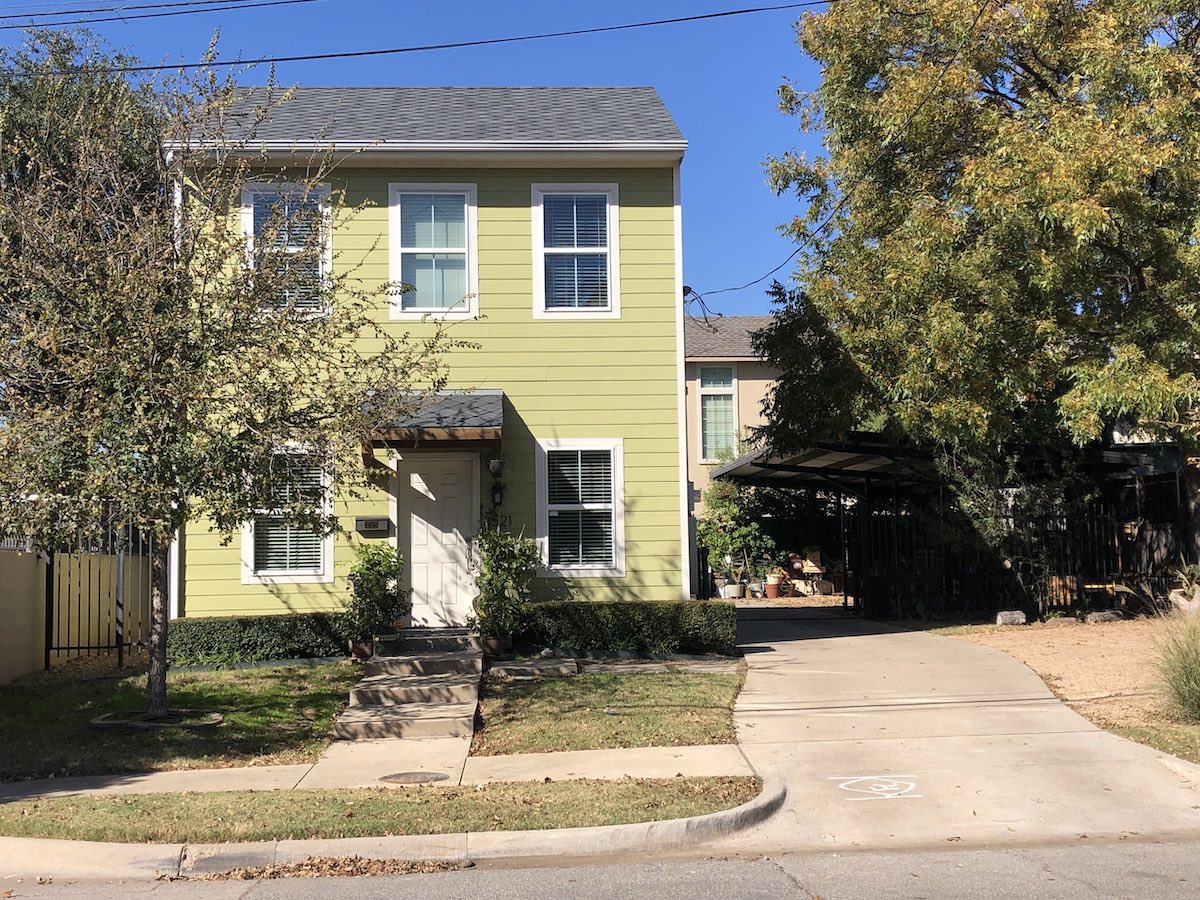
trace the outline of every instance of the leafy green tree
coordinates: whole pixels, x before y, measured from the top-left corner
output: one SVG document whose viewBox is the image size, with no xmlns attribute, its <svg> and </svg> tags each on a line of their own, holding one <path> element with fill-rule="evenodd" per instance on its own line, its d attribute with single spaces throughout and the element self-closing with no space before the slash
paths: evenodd
<svg viewBox="0 0 1200 900">
<path fill-rule="evenodd" d="M 710 564 L 715 568 L 724 566 L 728 576 L 737 582 L 758 560 L 774 551 L 774 541 L 763 530 L 759 522 L 742 495 L 742 489 L 728 481 L 714 480 L 705 488 L 703 513 L 697 524 L 697 541 L 708 550 Z"/>
<path fill-rule="evenodd" d="M 133 61 L 107 52 L 82 35 L 35 33 L 24 48 L 0 53 L 0 454 L 0 528 L 46 548 L 98 532 L 106 506 L 153 538 L 149 714 L 166 713 L 168 546 L 188 521 L 206 519 L 228 536 L 257 511 L 269 508 L 286 521 L 327 530 L 337 527 L 326 493 L 353 495 L 367 477 L 360 454 L 376 426 L 415 411 L 424 392 L 445 384 L 440 354 L 452 344 L 442 332 L 411 342 L 381 327 L 382 291 L 364 284 L 356 273 L 361 254 L 334 255 L 328 272 L 330 228 L 352 217 L 328 158 L 299 159 L 287 169 L 272 164 L 255 145 L 255 125 L 287 96 L 271 86 L 251 96 L 207 70 L 154 84 L 113 71 Z M 255 238 L 248 242 L 240 217 L 247 182 L 283 185 L 275 200 L 256 210 Z M 314 460 L 325 471 L 324 480 L 312 478 Z"/>
<path fill-rule="evenodd" d="M 961 454 L 994 459 L 1004 446 L 1085 444 L 1119 427 L 1181 442 L 1188 456 L 1197 455 L 1200 352 L 1200 14 L 1193 5 L 1165 0 L 885 0 L 838 3 L 797 23 L 799 43 L 823 68 L 823 81 L 812 93 L 788 84 L 781 89 L 781 106 L 807 130 L 823 132 L 827 154 L 816 159 L 789 152 L 767 163 L 777 191 L 793 190 L 810 205 L 787 229 L 800 243 L 799 291 L 787 298 L 770 340 L 783 341 L 804 327 L 810 305 L 863 376 L 854 398 L 885 414 L 913 438 Z M 1189 500 L 1200 523 L 1200 476 L 1188 465 Z"/>
</svg>

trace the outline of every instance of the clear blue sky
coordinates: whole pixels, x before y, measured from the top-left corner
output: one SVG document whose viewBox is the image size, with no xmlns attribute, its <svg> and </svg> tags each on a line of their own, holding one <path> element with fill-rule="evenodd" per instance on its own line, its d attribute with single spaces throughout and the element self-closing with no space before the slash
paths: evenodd
<svg viewBox="0 0 1200 900">
<path fill-rule="evenodd" d="M 777 266 L 795 246 L 775 230 L 800 209 L 794 197 L 777 198 L 764 183 L 764 158 L 796 146 L 814 152 L 818 144 L 776 109 L 776 88 L 787 77 L 808 88 L 815 85 L 820 74 L 795 44 L 792 24 L 801 11 L 791 10 L 602 34 L 506 45 L 359 59 L 282 64 L 276 71 L 281 83 L 311 85 L 651 85 L 660 93 L 690 144 L 683 168 L 684 282 L 701 292 L 743 284 Z M 394 0 L 321 0 L 304 4 L 98 24 L 92 26 L 112 44 L 153 63 L 197 59 L 219 28 L 221 56 L 242 58 L 365 49 L 468 40 L 677 17 L 755 5 L 744 0 L 708 0 L 704 2 L 611 0 L 604 4 L 460 0 L 451 4 Z M 710 306 L 726 315 L 765 313 L 771 308 L 761 286 L 712 298 Z M 27 3 L 4 0 L 0 14 L 60 8 L 116 5 L 102 0 L 36 0 Z M 20 41 L 20 31 L 0 31 L 0 45 Z M 265 79 L 265 68 L 246 74 L 248 84 Z"/>
</svg>

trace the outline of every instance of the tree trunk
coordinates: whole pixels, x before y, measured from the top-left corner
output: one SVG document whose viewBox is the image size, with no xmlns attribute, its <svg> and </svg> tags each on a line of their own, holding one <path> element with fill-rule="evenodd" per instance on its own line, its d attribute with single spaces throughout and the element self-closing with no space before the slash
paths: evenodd
<svg viewBox="0 0 1200 900">
<path fill-rule="evenodd" d="M 151 717 L 162 717 L 168 713 L 167 690 L 167 648 L 169 609 L 169 559 L 170 537 L 155 534 L 152 544 L 151 569 L 150 654 L 147 687 L 147 714 Z"/>
</svg>

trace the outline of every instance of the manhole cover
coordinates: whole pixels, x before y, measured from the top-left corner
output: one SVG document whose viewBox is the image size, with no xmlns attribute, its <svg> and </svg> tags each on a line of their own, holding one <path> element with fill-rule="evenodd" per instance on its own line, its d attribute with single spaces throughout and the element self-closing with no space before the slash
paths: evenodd
<svg viewBox="0 0 1200 900">
<path fill-rule="evenodd" d="M 378 781 L 394 784 L 421 784 L 444 781 L 449 779 L 448 773 L 428 771 L 424 772 L 405 772 L 386 775 L 381 777 Z"/>
</svg>

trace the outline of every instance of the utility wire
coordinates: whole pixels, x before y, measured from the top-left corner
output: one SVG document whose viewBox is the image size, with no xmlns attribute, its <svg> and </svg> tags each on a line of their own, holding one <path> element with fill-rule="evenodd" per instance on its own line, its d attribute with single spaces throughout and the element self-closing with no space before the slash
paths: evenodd
<svg viewBox="0 0 1200 900">
<path fill-rule="evenodd" d="M 211 6 L 201 9 L 187 9 L 150 13 L 142 13 L 94 18 L 82 18 L 38 23 L 38 27 L 46 28 L 73 25 L 170 17 L 225 11 L 231 11 L 267 7 L 273 7 L 318 2 L 318 0 L 259 0 L 259 2 L 243 3 L 233 5 Z M 0 30 L 28 29 L 30 24 L 0 24 Z M 113 72 L 132 71 L 131 69 L 113 68 Z"/>
<path fill-rule="evenodd" d="M 135 4 L 121 4 L 83 8 L 62 8 L 63 3 L 53 4 L 61 8 L 49 11 L 34 11 L 19 13 L 8 13 L 0 14 L 0 20 L 27 19 L 90 15 L 96 13 L 187 7 L 210 6 L 221 3 L 230 4 L 235 0 L 176 0 L 176 2 L 162 2 Z M 237 2 L 238 7 L 252 4 Z M 0 10 L 11 7 L 0 6 Z"/>
<path fill-rule="evenodd" d="M 964 39 L 957 47 L 938 73 L 934 83 L 914 107 L 899 129 L 883 142 L 878 153 L 868 164 L 863 173 L 851 184 L 831 211 L 781 263 L 762 276 L 740 286 L 723 288 L 698 294 L 693 292 L 703 302 L 704 297 L 731 292 L 739 292 L 765 281 L 794 260 L 799 254 L 813 243 L 818 235 L 829 225 L 850 200 L 857 189 L 871 179 L 874 168 L 882 161 L 896 141 L 903 137 L 919 113 L 934 96 L 951 68 L 973 37 L 991 0 L 983 0 L 978 12 L 974 18 Z"/>
<path fill-rule="evenodd" d="M 178 71 L 200 68 L 212 68 L 369 57 L 497 45 L 557 38 L 614 32 L 651 27 L 685 23 L 761 13 L 829 5 L 847 0 L 807 0 L 802 2 L 721 11 L 711 13 L 604 26 L 494 38 L 380 49 L 282 56 L 260 57 L 248 60 L 219 60 L 170 64 L 121 66 L 109 68 L 107 72 L 118 74 Z M 301 0 L 275 0 L 275 2 L 301 2 Z"/>
</svg>

